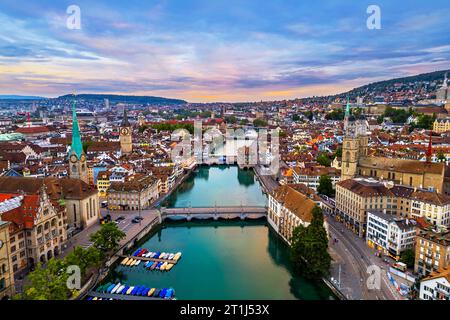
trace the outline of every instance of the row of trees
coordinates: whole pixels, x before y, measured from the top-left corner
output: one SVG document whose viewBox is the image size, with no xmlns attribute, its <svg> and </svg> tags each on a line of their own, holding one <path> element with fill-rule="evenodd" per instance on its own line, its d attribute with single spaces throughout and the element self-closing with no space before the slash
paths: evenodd
<svg viewBox="0 0 450 320">
<path fill-rule="evenodd" d="M 113 252 L 117 249 L 121 240 L 125 237 L 125 233 L 120 230 L 115 223 L 110 222 L 101 226 L 100 230 L 94 233 L 89 237 L 94 244 L 87 249 L 77 246 L 63 259 L 51 258 L 45 266 L 40 263 L 36 266 L 35 270 L 30 273 L 27 279 L 30 283 L 25 286 L 23 293 L 15 296 L 14 299 L 33 300 L 65 300 L 78 294 L 77 290 L 69 290 L 67 283 L 70 275 L 67 271 L 70 266 L 77 266 L 80 268 L 81 282 L 83 283 L 89 275 L 105 261 L 109 256 Z"/>
</svg>

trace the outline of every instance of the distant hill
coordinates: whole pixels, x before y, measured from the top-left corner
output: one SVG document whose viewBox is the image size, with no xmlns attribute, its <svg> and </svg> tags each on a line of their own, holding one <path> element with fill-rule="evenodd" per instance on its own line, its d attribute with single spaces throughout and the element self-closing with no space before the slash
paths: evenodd
<svg viewBox="0 0 450 320">
<path fill-rule="evenodd" d="M 37 96 L 31 96 L 13 95 L 0 95 L 0 100 L 39 100 L 46 99 L 48 98 Z"/>
<path fill-rule="evenodd" d="M 110 103 L 119 103 L 142 104 L 171 104 L 176 105 L 181 104 L 185 104 L 188 102 L 184 100 L 165 98 L 161 97 L 149 96 L 142 96 L 124 95 L 102 94 L 77 94 L 75 99 L 90 100 L 96 100 L 103 101 L 104 99 L 108 99 Z M 72 99 L 74 95 L 69 94 L 58 97 L 57 99 Z"/>
<path fill-rule="evenodd" d="M 450 70 L 442 70 L 429 73 L 425 73 L 417 75 L 381 81 L 369 84 L 353 89 L 348 92 L 343 93 L 336 95 L 341 97 L 347 95 L 351 98 L 358 96 L 364 96 L 368 94 L 375 94 L 387 92 L 391 90 L 396 86 L 402 86 L 400 85 L 408 86 L 411 84 L 415 84 L 419 86 L 423 86 L 427 83 L 437 82 L 436 83 L 442 84 L 446 71 L 450 78 Z M 432 88 L 428 88 L 429 90 Z"/>
</svg>

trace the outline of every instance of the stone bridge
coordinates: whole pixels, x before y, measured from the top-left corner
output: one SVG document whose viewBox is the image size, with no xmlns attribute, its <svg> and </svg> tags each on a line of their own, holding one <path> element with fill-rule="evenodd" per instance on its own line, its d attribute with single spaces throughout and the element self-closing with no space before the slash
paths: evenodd
<svg viewBox="0 0 450 320">
<path fill-rule="evenodd" d="M 162 220 L 167 218 L 175 220 L 186 220 L 190 221 L 192 218 L 197 219 L 212 219 L 216 220 L 221 219 L 259 219 L 267 216 L 267 208 L 264 206 L 222 206 L 224 207 L 217 206 L 215 207 L 197 207 L 175 208 L 161 208 L 160 211 Z"/>
</svg>

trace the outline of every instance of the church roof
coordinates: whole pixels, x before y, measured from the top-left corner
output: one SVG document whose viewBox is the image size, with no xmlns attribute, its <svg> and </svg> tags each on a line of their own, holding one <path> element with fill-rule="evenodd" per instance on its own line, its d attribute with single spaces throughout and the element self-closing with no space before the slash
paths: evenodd
<svg viewBox="0 0 450 320">
<path fill-rule="evenodd" d="M 419 174 L 427 173 L 436 174 L 440 174 L 444 172 L 445 163 L 430 163 L 414 160 L 400 159 L 396 159 L 381 157 L 368 157 L 359 159 L 359 167 L 371 169 L 385 170 L 408 173 Z"/>
</svg>

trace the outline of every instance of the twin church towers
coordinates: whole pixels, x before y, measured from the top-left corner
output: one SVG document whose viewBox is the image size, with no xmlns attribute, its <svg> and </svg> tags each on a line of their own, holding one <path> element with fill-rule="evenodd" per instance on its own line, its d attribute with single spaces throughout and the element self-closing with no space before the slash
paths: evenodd
<svg viewBox="0 0 450 320">
<path fill-rule="evenodd" d="M 87 163 L 87 159 L 81 138 L 80 129 L 77 117 L 75 105 L 75 99 L 72 104 L 72 144 L 68 155 L 69 163 L 69 177 L 79 179 L 89 184 L 89 176 Z M 132 127 L 128 119 L 126 109 L 124 109 L 123 119 L 121 123 L 119 131 L 120 135 L 119 137 L 121 150 L 121 155 L 129 155 L 132 151 Z"/>
</svg>

